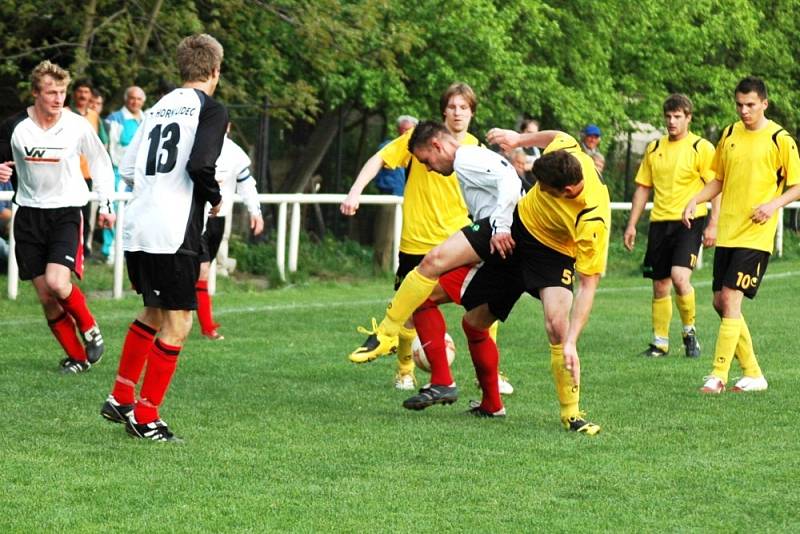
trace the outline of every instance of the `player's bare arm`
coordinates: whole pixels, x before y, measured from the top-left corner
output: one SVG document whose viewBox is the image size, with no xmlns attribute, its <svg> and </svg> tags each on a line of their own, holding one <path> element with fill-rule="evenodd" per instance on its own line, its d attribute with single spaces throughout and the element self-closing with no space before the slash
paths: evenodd
<svg viewBox="0 0 800 534">
<path fill-rule="evenodd" d="M 385 164 L 379 152 L 377 152 L 364 164 L 352 186 L 347 196 L 340 206 L 340 210 L 343 215 L 350 216 L 355 215 L 359 207 L 359 203 L 360 196 L 364 189 L 375 177 Z"/>
<path fill-rule="evenodd" d="M 502 233 L 498 232 L 491 237 L 490 242 L 490 251 L 492 254 L 497 253 L 504 259 L 505 259 L 512 254 L 515 243 L 510 233 Z"/>
<path fill-rule="evenodd" d="M 703 246 L 707 248 L 714 247 L 716 243 L 717 229 L 719 217 L 719 213 L 721 202 L 721 194 L 717 194 L 711 201 L 712 206 L 709 215 L 707 225 L 703 233 Z"/>
<path fill-rule="evenodd" d="M 783 194 L 769 202 L 755 207 L 751 216 L 751 220 L 757 224 L 765 224 L 773 215 L 776 211 L 791 202 L 800 198 L 800 184 L 796 184 L 786 190 Z"/>
<path fill-rule="evenodd" d="M 487 143 L 499 145 L 505 151 L 509 151 L 515 148 L 522 147 L 534 147 L 545 148 L 562 132 L 554 130 L 548 130 L 532 133 L 520 133 L 510 130 L 495 128 L 491 128 L 487 134 Z"/>
<path fill-rule="evenodd" d="M 694 197 L 688 203 L 684 210 L 682 219 L 683 223 L 687 228 L 691 228 L 691 223 L 695 216 L 696 207 L 697 203 L 706 202 L 719 195 L 722 189 L 722 182 L 717 179 L 713 179 Z"/>
<path fill-rule="evenodd" d="M 570 321 L 564 345 L 564 355 L 565 367 L 571 373 L 576 385 L 580 385 L 580 363 L 577 350 L 577 343 L 580 335 L 589 317 L 593 305 L 593 301 L 600 279 L 600 274 L 587 275 L 581 274 L 579 278 L 579 285 L 576 292 L 570 316 Z"/>
<path fill-rule="evenodd" d="M 633 195 L 631 212 L 629 220 L 623 236 L 623 241 L 624 245 L 628 251 L 632 251 L 635 245 L 635 239 L 637 234 L 636 225 L 643 212 L 650 195 L 652 188 L 637 184 L 637 188 Z"/>
</svg>

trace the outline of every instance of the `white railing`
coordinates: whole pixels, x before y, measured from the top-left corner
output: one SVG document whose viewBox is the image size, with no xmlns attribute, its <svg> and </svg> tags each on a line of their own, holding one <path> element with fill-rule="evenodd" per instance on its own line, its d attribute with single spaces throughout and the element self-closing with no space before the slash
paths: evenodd
<svg viewBox="0 0 800 534">
<path fill-rule="evenodd" d="M 287 214 L 291 204 L 291 218 L 288 228 L 289 233 L 288 272 L 295 272 L 297 268 L 300 228 L 300 204 L 340 204 L 346 198 L 346 194 L 259 194 L 258 199 L 261 204 L 278 204 L 276 260 L 281 279 L 285 281 L 287 269 L 286 254 Z M 402 220 L 402 197 L 390 195 L 363 195 L 360 200 L 360 205 L 394 205 L 393 252 L 394 263 L 392 269 L 397 270 Z M 123 297 L 124 259 L 122 233 L 118 231 L 114 242 L 113 297 L 118 299 Z M 19 285 L 18 270 L 14 253 L 13 218 L 10 242 L 11 251 L 8 264 L 8 298 L 16 299 Z M 123 192 L 111 194 L 110 199 L 118 202 L 116 211 L 117 219 L 117 228 L 121 228 L 124 223 L 126 212 L 126 202 L 132 198 L 132 193 Z M 0 192 L 0 200 L 10 200 L 13 192 Z M 233 202 L 242 202 L 237 194 Z M 17 205 L 13 209 L 15 214 Z"/>
<path fill-rule="evenodd" d="M 292 206 L 291 218 L 289 224 L 288 272 L 295 272 L 297 267 L 300 227 L 300 204 L 340 204 L 347 196 L 343 194 L 259 194 L 258 199 L 261 204 L 278 204 L 276 260 L 281 279 L 285 280 L 287 270 L 286 259 L 286 240 L 288 205 Z M 397 267 L 402 220 L 402 197 L 390 195 L 363 195 L 360 200 L 360 205 L 395 205 L 394 220 L 393 245 L 394 271 Z M 113 297 L 118 299 L 123 297 L 124 256 L 121 232 L 118 232 L 115 240 Z M 18 292 L 18 270 L 14 253 L 13 218 L 10 242 L 11 251 L 8 264 L 8 295 L 10 299 L 16 299 Z M 111 194 L 111 200 L 117 201 L 117 227 L 121 228 L 124 222 L 126 201 L 130 200 L 132 193 L 123 192 Z M 775 249 L 778 256 L 783 256 L 783 214 L 782 210 L 778 215 L 780 223 L 777 228 Z M 630 211 L 631 202 L 611 202 L 611 210 Z M 0 200 L 11 200 L 13 193 L 1 191 Z M 800 209 L 800 202 L 794 202 L 786 206 L 787 209 Z M 645 210 L 652 210 L 652 203 L 647 203 Z M 237 194 L 233 202 L 242 202 Z M 15 214 L 17 205 L 12 207 Z"/>
</svg>

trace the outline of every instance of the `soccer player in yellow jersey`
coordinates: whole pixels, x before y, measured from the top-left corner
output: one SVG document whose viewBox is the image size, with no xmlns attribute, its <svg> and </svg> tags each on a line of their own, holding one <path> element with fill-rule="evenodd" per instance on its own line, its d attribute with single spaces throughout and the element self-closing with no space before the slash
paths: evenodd
<svg viewBox="0 0 800 534">
<path fill-rule="evenodd" d="M 736 392 L 762 391 L 768 387 L 755 355 L 750 334 L 741 311 L 743 297 L 754 298 L 766 271 L 778 222 L 776 215 L 779 209 L 800 196 L 800 161 L 795 140 L 779 125 L 765 117 L 765 111 L 768 107 L 767 88 L 763 81 L 753 76 L 741 80 L 733 93 L 740 121 L 725 128 L 716 149 L 713 165 L 716 176 L 686 206 L 683 213 L 684 224 L 690 228 L 694 222 L 697 206 L 722 192 L 718 234 L 713 273 L 713 304 L 721 320 L 714 356 L 712 373 L 705 380 L 701 393 L 719 394 L 724 391 L 733 357 L 737 358 L 744 374 L 731 389 Z"/>
<path fill-rule="evenodd" d="M 399 287 L 404 278 L 422 259 L 426 253 L 470 222 L 469 215 L 456 178 L 454 174 L 446 176 L 429 170 L 408 151 L 408 140 L 414 130 L 410 130 L 382 148 L 365 163 L 340 208 L 343 215 L 353 216 L 358 209 L 360 196 L 366 186 L 384 166 L 391 168 L 405 167 L 407 176 L 403 207 L 403 221 L 398 268 L 395 279 L 395 290 Z M 454 83 L 440 96 L 440 110 L 447 128 L 461 145 L 479 145 L 478 139 L 468 133 L 468 128 L 477 106 L 477 99 L 471 87 L 464 83 Z M 394 384 L 398 389 L 411 390 L 415 389 L 414 366 L 411 356 L 411 343 L 417 334 L 409 321 L 401 328 L 397 347 L 398 365 Z M 368 353 L 360 355 L 367 361 L 376 358 Z M 503 385 L 507 393 L 514 390 L 506 381 Z M 427 313 L 440 313 L 437 308 Z"/>
<path fill-rule="evenodd" d="M 507 151 L 520 146 L 546 147 L 543 156 L 535 162 L 533 170 L 538 182 L 518 203 L 511 234 L 516 244 L 512 256 L 517 267 L 516 284 L 516 298 L 525 290 L 542 301 L 546 329 L 550 343 L 551 368 L 559 400 L 561 421 L 566 429 L 592 435 L 600 431 L 599 426 L 584 419 L 584 414 L 579 410 L 580 366 L 577 348 L 578 338 L 589 317 L 600 278 L 605 269 L 610 225 L 610 200 L 608 191 L 590 156 L 584 153 L 575 139 L 565 133 L 550 131 L 527 134 L 519 134 L 510 130 L 492 129 L 486 139 Z M 506 280 L 498 288 L 499 299 L 505 291 L 511 303 L 515 300 L 514 290 Z M 572 286 L 575 272 L 579 273 L 579 285 L 573 299 Z M 502 309 L 496 301 L 489 309 Z"/>
<path fill-rule="evenodd" d="M 707 217 L 707 208 L 704 203 L 697 207 L 695 223 L 688 229 L 682 223 L 682 211 L 689 199 L 698 193 L 714 176 L 711 165 L 715 149 L 710 142 L 690 132 L 693 106 L 691 100 L 683 94 L 672 94 L 663 103 L 664 120 L 668 134 L 648 144 L 635 180 L 637 187 L 633 197 L 630 218 L 623 237 L 625 247 L 631 252 L 635 246 L 636 225 L 644 209 L 650 194 L 654 190 L 654 205 L 651 213 L 647 248 L 643 265 L 644 277 L 653 279 L 652 317 L 653 341 L 641 355 L 648 357 L 664 357 L 669 351 L 669 330 L 672 313 L 671 288 L 675 287 L 677 305 L 683 326 L 683 342 L 686 356 L 694 358 L 701 356 L 695 325 L 695 292 L 690 280 L 701 242 L 708 247 L 713 246 L 715 242 L 719 204 L 719 195 L 713 199 L 711 215 Z"/>
</svg>

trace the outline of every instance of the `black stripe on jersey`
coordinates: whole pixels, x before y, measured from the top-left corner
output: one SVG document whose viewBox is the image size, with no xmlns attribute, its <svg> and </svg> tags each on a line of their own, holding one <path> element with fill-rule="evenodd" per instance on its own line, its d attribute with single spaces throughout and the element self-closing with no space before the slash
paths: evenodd
<svg viewBox="0 0 800 534">
<path fill-rule="evenodd" d="M 584 221 L 585 222 L 587 223 L 591 221 L 601 221 L 605 226 L 605 220 L 601 217 L 591 217 L 593 218 L 589 218 Z"/>
<path fill-rule="evenodd" d="M 774 133 L 771 137 L 773 142 L 778 149 L 779 147 L 777 139 L 777 138 L 782 132 L 786 132 L 786 130 L 782 128 L 779 129 L 779 130 Z"/>
<path fill-rule="evenodd" d="M 573 145 L 560 148 L 560 150 L 565 150 L 577 148 L 579 148 L 581 147 L 577 144 L 575 144 Z"/>
<path fill-rule="evenodd" d="M 239 179 L 237 179 L 237 183 L 241 183 L 248 180 L 254 178 L 249 174 L 243 178 Z"/>
<path fill-rule="evenodd" d="M 776 187 L 779 191 L 780 190 L 782 186 L 783 176 L 783 167 L 781 167 L 777 169 L 776 174 Z"/>
<path fill-rule="evenodd" d="M 733 124 L 730 124 L 724 132 L 721 141 L 725 141 L 732 133 L 734 126 Z"/>
<path fill-rule="evenodd" d="M 586 208 L 580 211 L 577 216 L 575 222 L 575 226 L 576 228 L 581 218 L 582 217 L 588 213 L 596 209 L 597 207 L 598 206 L 594 206 L 592 207 Z"/>
<path fill-rule="evenodd" d="M 699 152 L 698 150 L 698 146 L 702 140 L 702 138 L 699 138 L 693 143 L 692 148 L 696 151 L 694 152 Z"/>
<path fill-rule="evenodd" d="M 653 153 L 657 150 L 660 144 L 660 139 L 656 139 L 654 143 L 652 149 L 648 152 L 652 154 Z"/>
</svg>

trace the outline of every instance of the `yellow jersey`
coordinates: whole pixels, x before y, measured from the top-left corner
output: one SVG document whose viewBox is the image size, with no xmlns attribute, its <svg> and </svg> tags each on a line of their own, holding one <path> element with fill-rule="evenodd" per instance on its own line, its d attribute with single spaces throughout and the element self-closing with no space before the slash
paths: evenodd
<svg viewBox="0 0 800 534">
<path fill-rule="evenodd" d="M 425 166 L 418 161 L 408 149 L 408 144 L 413 128 L 386 145 L 379 152 L 386 167 L 393 169 L 401 167 L 406 167 L 406 182 L 403 207 L 403 223 L 401 235 L 400 251 L 408 254 L 423 255 L 444 241 L 451 235 L 470 223 L 468 211 L 455 174 L 445 176 L 435 172 L 428 172 Z M 460 144 L 465 145 L 479 145 L 478 139 L 468 133 Z"/>
<path fill-rule="evenodd" d="M 740 120 L 723 130 L 723 135 L 717 146 L 713 162 L 716 179 L 722 182 L 722 196 L 717 241 L 717 246 L 748 248 L 772 253 L 775 233 L 778 221 L 775 214 L 764 224 L 753 223 L 750 218 L 755 207 L 770 201 L 781 195 L 785 187 L 800 183 L 800 159 L 795 141 L 781 126 L 770 120 L 766 126 L 756 131 L 749 131 Z"/>
<path fill-rule="evenodd" d="M 545 148 L 543 155 L 558 150 L 566 150 L 581 163 L 584 188 L 576 198 L 558 198 L 542 191 L 538 183 L 521 199 L 518 205 L 518 211 L 521 221 L 527 230 L 539 241 L 550 248 L 575 259 L 577 272 L 586 275 L 602 274 L 605 270 L 611 217 L 609 193 L 594 165 L 592 158 L 584 153 L 575 139 L 567 134 L 561 133 Z"/>
<path fill-rule="evenodd" d="M 688 202 L 715 176 L 711 167 L 714 155 L 714 146 L 708 141 L 690 132 L 682 140 L 670 141 L 668 134 L 648 145 L 635 179 L 637 184 L 654 189 L 653 208 L 650 217 L 650 221 L 681 221 L 683 210 Z M 709 212 L 706 203 L 701 203 L 696 210 L 696 217 L 703 217 Z"/>
</svg>

